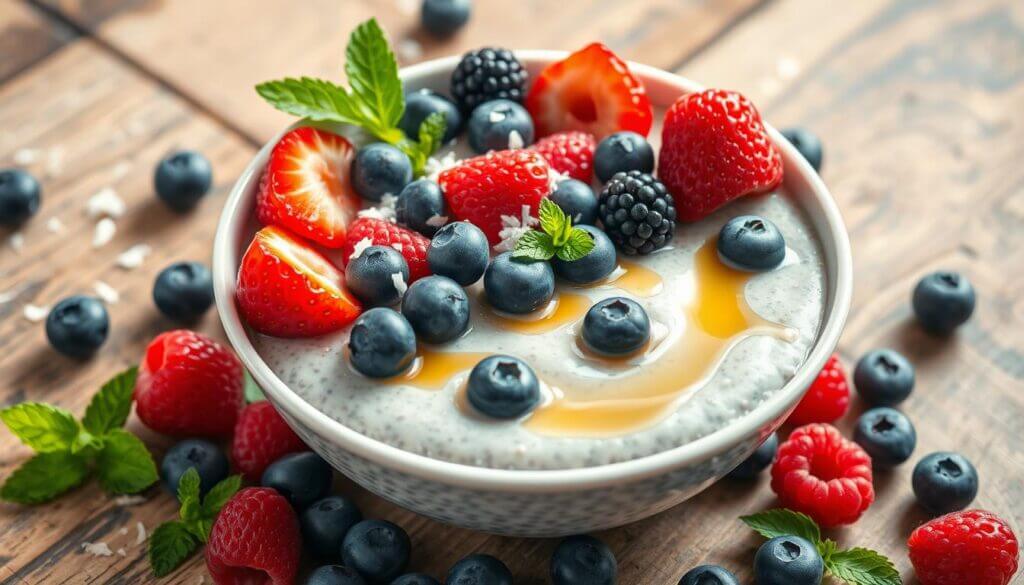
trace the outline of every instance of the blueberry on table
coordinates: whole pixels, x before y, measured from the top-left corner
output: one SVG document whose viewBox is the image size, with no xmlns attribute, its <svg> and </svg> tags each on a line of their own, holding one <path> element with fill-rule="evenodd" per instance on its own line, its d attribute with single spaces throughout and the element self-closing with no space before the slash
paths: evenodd
<svg viewBox="0 0 1024 585">
<path fill-rule="evenodd" d="M 367 585 L 367 583 L 360 575 L 357 571 L 341 565 L 327 565 L 316 568 L 312 571 L 305 582 L 305 585 Z M 304 540 L 302 544 L 307 544 Z"/>
<path fill-rule="evenodd" d="M 869 352 L 862 357 L 856 365 L 853 376 L 855 388 L 860 396 L 871 405 L 884 406 L 894 406 L 904 401 L 912 392 L 915 382 L 914 368 L 902 354 L 890 349 L 878 349 Z"/>
<path fill-rule="evenodd" d="M 615 174 L 606 184 L 600 193 L 598 215 L 606 233 L 619 249 L 629 255 L 647 255 L 667 245 L 673 237 L 677 212 L 674 201 L 663 183 L 651 175 L 635 171 Z"/>
<path fill-rule="evenodd" d="M 565 261 L 556 257 L 551 260 L 552 268 L 557 276 L 573 284 L 591 284 L 601 281 L 614 271 L 617 266 L 617 256 L 615 246 L 603 231 L 591 225 L 580 225 L 579 228 L 587 233 L 593 240 L 595 245 L 587 255 L 573 261 Z"/>
<path fill-rule="evenodd" d="M 468 328 L 470 315 L 469 299 L 464 289 L 457 283 L 448 277 L 433 275 L 420 279 L 411 285 L 402 300 L 401 311 L 408 321 L 419 338 L 426 342 L 437 344 L 454 340 L 461 336 Z"/>
<path fill-rule="evenodd" d="M 545 306 L 551 299 L 554 293 L 554 273 L 550 264 L 546 262 L 514 259 L 510 252 L 504 252 L 493 259 L 484 273 L 484 289 L 489 304 L 496 309 L 513 314 L 527 314 Z"/>
<path fill-rule="evenodd" d="M 396 147 L 385 143 L 372 143 L 359 149 L 352 163 L 351 172 L 352 183 L 355 190 L 362 198 L 374 202 L 380 202 L 385 194 L 397 196 L 413 177 L 412 165 L 407 155 Z"/>
<path fill-rule="evenodd" d="M 786 254 L 786 245 L 782 234 L 773 222 L 765 218 L 749 215 L 734 217 L 721 228 L 717 241 L 717 249 L 719 257 L 726 265 L 742 271 L 757 272 L 772 270 L 781 264 Z"/>
<path fill-rule="evenodd" d="M 435 37 L 444 38 L 452 35 L 464 26 L 469 20 L 471 13 L 471 0 L 423 0 L 421 12 L 421 24 L 425 30 Z"/>
<path fill-rule="evenodd" d="M 933 515 L 938 516 L 965 509 L 977 496 L 979 481 L 977 471 L 971 462 L 962 455 L 952 452 L 936 452 L 926 456 L 917 463 L 912 474 L 912 485 L 915 496 L 922 507 Z"/>
<path fill-rule="evenodd" d="M 822 144 L 818 136 L 804 128 L 795 127 L 782 130 L 781 133 L 800 153 L 807 161 L 815 171 L 820 171 L 823 160 L 823 149 Z"/>
<path fill-rule="evenodd" d="M 485 554 L 472 554 L 458 561 L 450 568 L 445 581 L 445 585 L 511 585 L 513 581 L 512 573 L 503 562 L 493 556 Z"/>
<path fill-rule="evenodd" d="M 702 565 L 694 568 L 683 575 L 678 585 L 740 585 L 740 582 L 733 573 L 720 566 L 714 565 Z"/>
<path fill-rule="evenodd" d="M 470 112 L 476 107 L 484 102 L 496 99 L 506 99 L 521 103 L 525 95 L 528 74 L 518 59 L 507 49 L 487 47 L 465 53 L 453 72 L 450 81 L 450 94 L 463 112 Z"/>
<path fill-rule="evenodd" d="M 428 179 L 420 179 L 410 183 L 403 188 L 396 203 L 396 215 L 399 222 L 412 229 L 428 237 L 433 237 L 442 226 L 436 218 L 447 217 L 444 195 L 437 183 Z"/>
<path fill-rule="evenodd" d="M 799 536 L 781 536 L 769 540 L 760 547 L 755 556 L 754 566 L 755 580 L 758 585 L 817 585 L 821 583 L 824 570 L 823 560 L 814 544 Z"/>
<path fill-rule="evenodd" d="M 204 264 L 197 262 L 176 262 L 163 269 L 158 275 L 154 283 L 152 294 L 154 302 L 159 310 L 170 319 L 181 322 L 193 322 L 203 315 L 213 304 L 214 298 L 211 272 Z"/>
<path fill-rule="evenodd" d="M 871 457 L 874 468 L 888 468 L 896 466 L 908 460 L 915 449 L 917 440 L 916 431 L 910 420 L 901 412 L 888 407 L 877 407 L 867 411 L 860 416 L 854 429 L 854 439 Z"/>
<path fill-rule="evenodd" d="M 583 320 L 582 337 L 587 347 L 600 354 L 611 356 L 621 356 L 630 354 L 642 348 L 650 338 L 651 324 L 646 312 L 636 301 L 623 297 L 612 297 L 598 302 L 589 309 Z"/>
<path fill-rule="evenodd" d="M 470 223 L 460 221 L 445 225 L 433 237 L 427 251 L 427 260 L 432 274 L 448 277 L 463 286 L 468 286 L 479 280 L 487 268 L 490 259 L 489 246 L 486 236 L 478 227 Z"/>
<path fill-rule="evenodd" d="M 2 169 L 0 173 L 0 225 L 14 227 L 19 225 L 37 213 L 40 204 L 41 190 L 39 183 L 32 175 L 19 169 Z"/>
<path fill-rule="evenodd" d="M 585 224 L 592 225 L 596 223 L 598 210 L 598 203 L 596 195 L 589 185 L 576 179 L 565 179 L 558 182 L 549 197 L 555 204 L 559 206 L 572 221 L 573 225 Z"/>
<path fill-rule="evenodd" d="M 155 171 L 154 180 L 155 190 L 160 199 L 174 211 L 182 212 L 192 209 L 208 192 L 212 184 L 212 166 L 206 157 L 196 151 L 177 151 L 159 161 Z"/>
<path fill-rule="evenodd" d="M 354 323 L 350 333 L 348 347 L 351 364 L 359 373 L 372 378 L 384 378 L 398 375 L 410 367 L 416 355 L 416 340 L 414 331 L 408 321 L 396 311 L 386 308 L 374 308 L 363 313 Z"/>
<path fill-rule="evenodd" d="M 364 518 L 355 503 L 343 496 L 335 495 L 323 498 L 313 503 L 304 510 L 299 518 L 304 546 L 317 557 L 325 559 L 340 559 L 341 545 L 349 529 Z"/>
<path fill-rule="evenodd" d="M 470 144 L 475 152 L 482 154 L 492 150 L 505 150 L 511 148 L 522 148 L 534 142 L 534 127 L 532 119 L 526 109 L 518 103 L 505 99 L 499 99 L 482 103 L 472 111 L 468 123 L 468 135 Z"/>
<path fill-rule="evenodd" d="M 452 100 L 428 89 L 422 89 L 405 95 L 405 110 L 398 126 L 409 138 L 418 139 L 420 125 L 433 113 L 440 113 L 444 115 L 446 124 L 442 140 L 445 144 L 456 137 L 462 130 L 463 120 L 461 112 Z"/>
<path fill-rule="evenodd" d="M 970 282 L 964 275 L 949 271 L 940 271 L 925 276 L 916 284 L 912 297 L 913 310 L 922 327 L 928 332 L 937 335 L 948 335 L 970 318 L 973 313 L 976 302 L 975 290 Z"/>
<path fill-rule="evenodd" d="M 440 582 L 428 575 L 423 573 L 409 573 L 399 577 L 390 583 L 390 585 L 440 585 Z"/>
<path fill-rule="evenodd" d="M 550 575 L 553 585 L 612 585 L 616 584 L 617 563 L 614 555 L 605 543 L 589 535 L 575 535 L 563 539 L 556 548 L 552 556 L 550 567 Z"/>
<path fill-rule="evenodd" d="M 273 488 L 288 500 L 296 510 L 300 511 L 329 493 L 333 476 L 332 468 L 316 453 L 308 451 L 284 456 L 269 465 L 264 471 L 261 477 L 261 486 Z"/>
<path fill-rule="evenodd" d="M 594 154 L 594 173 L 601 182 L 607 182 L 616 174 L 620 172 L 638 171 L 642 173 L 653 173 L 655 162 L 655 155 L 652 147 L 643 136 L 637 133 L 628 131 L 614 133 L 604 138 L 598 145 Z"/>
<path fill-rule="evenodd" d="M 345 566 L 355 570 L 366 580 L 372 583 L 388 583 L 403 573 L 408 563 L 411 549 L 410 537 L 402 528 L 390 522 L 379 520 L 365 520 L 353 526 L 344 539 L 342 546 L 342 556 Z"/>
<path fill-rule="evenodd" d="M 752 454 L 735 468 L 727 475 L 730 479 L 741 480 L 750 480 L 755 478 L 765 469 L 770 466 L 775 457 L 778 447 L 779 442 L 777 433 L 772 433 L 757 448 Z"/>
<path fill-rule="evenodd" d="M 201 439 L 188 439 L 177 443 L 170 448 L 164 456 L 160 464 L 160 477 L 163 485 L 168 492 L 176 495 L 178 491 L 178 485 L 182 477 L 188 469 L 194 468 L 200 479 L 200 494 L 204 495 L 216 484 L 228 477 L 230 470 L 228 458 L 222 449 L 212 442 Z"/>
<path fill-rule="evenodd" d="M 471 405 L 480 412 L 493 418 L 506 419 L 516 418 L 534 409 L 540 402 L 540 383 L 531 367 L 520 359 L 505 355 L 495 355 L 483 359 L 472 369 L 467 382 L 467 397 Z"/>
<path fill-rule="evenodd" d="M 46 319 L 45 328 L 48 341 L 55 350 L 67 356 L 77 358 L 86 358 L 92 355 L 105 341 L 108 335 L 110 322 L 106 308 L 100 300 L 93 297 L 77 295 L 62 300 L 51 310 Z"/>
<path fill-rule="evenodd" d="M 402 298 L 396 278 L 400 277 L 403 283 L 408 283 L 410 274 L 408 264 L 403 255 L 390 246 L 370 246 L 349 261 L 345 271 L 345 279 L 348 290 L 365 303 L 372 306 L 388 306 L 396 304 Z"/>
</svg>

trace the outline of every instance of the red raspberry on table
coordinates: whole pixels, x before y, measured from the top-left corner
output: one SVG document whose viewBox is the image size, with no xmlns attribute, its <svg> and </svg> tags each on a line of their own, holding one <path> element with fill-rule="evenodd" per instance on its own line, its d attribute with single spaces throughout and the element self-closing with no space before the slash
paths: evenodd
<svg viewBox="0 0 1024 585">
<path fill-rule="evenodd" d="M 223 506 L 212 527 L 205 553 L 207 567 L 216 585 L 242 585 L 259 584 L 290 585 L 295 582 L 301 553 L 301 538 L 298 520 L 288 500 L 270 488 L 244 488 L 237 493 Z"/>
<path fill-rule="evenodd" d="M 996 515 L 980 510 L 968 510 L 953 513 L 937 518 L 917 528 L 908 539 L 909 556 L 921 585 L 1007 585 L 1018 569 L 1019 547 L 1017 538 L 1007 523 Z"/>
<path fill-rule="evenodd" d="M 846 372 L 837 354 L 833 354 L 810 386 L 806 393 L 787 420 L 789 424 L 800 425 L 812 423 L 834 422 L 843 416 L 847 412 L 850 401 L 850 391 Z"/>
<path fill-rule="evenodd" d="M 343 261 L 347 265 L 357 243 L 365 239 L 369 239 L 373 245 L 390 246 L 399 251 L 405 259 L 410 269 L 410 284 L 418 279 L 431 274 L 426 258 L 426 252 L 431 240 L 416 232 L 388 221 L 374 218 L 365 217 L 358 219 L 349 225 L 343 249 Z"/>
<path fill-rule="evenodd" d="M 662 133 L 662 144 L 658 159 L 658 176 L 675 199 L 678 219 L 689 222 L 699 220 L 730 201 L 741 196 L 771 191 L 782 183 L 783 167 L 780 153 L 768 135 L 758 111 L 750 101 L 738 92 L 710 89 L 681 97 L 666 111 Z"/>
<path fill-rule="evenodd" d="M 138 416 L 146 426 L 160 433 L 180 437 L 230 437 L 243 403 L 243 370 L 240 362 L 232 352 L 204 335 L 188 330 L 173 330 L 159 335 L 150 342 L 140 365 L 133 394 Z"/>
<path fill-rule="evenodd" d="M 807 514 L 824 527 L 855 523 L 874 500 L 873 478 L 870 456 L 857 444 L 844 438 L 836 428 L 827 424 L 810 424 L 794 430 L 786 441 L 780 445 L 771 472 L 772 479 L 771 486 L 785 507 Z"/>
<path fill-rule="evenodd" d="M 231 447 L 231 456 L 235 469 L 243 474 L 247 480 L 258 482 L 266 467 L 284 455 L 308 450 L 307 446 L 287 424 L 269 401 L 261 401 L 247 405 L 238 418 Z"/>
<path fill-rule="evenodd" d="M 596 146 L 595 136 L 586 132 L 574 131 L 567 131 L 550 135 L 537 141 L 530 149 L 541 154 L 553 170 L 588 184 L 593 180 L 593 159 Z"/>
</svg>

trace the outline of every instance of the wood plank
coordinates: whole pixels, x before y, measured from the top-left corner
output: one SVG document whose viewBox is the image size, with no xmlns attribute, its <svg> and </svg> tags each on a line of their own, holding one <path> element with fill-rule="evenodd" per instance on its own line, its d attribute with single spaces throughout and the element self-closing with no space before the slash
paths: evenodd
<svg viewBox="0 0 1024 585">
<path fill-rule="evenodd" d="M 0 5 L 0 53 L 3 57 L 0 61 L 0 83 L 17 74 L 54 51 L 77 36 L 72 30 L 45 16 L 20 0 L 4 0 Z"/>
</svg>

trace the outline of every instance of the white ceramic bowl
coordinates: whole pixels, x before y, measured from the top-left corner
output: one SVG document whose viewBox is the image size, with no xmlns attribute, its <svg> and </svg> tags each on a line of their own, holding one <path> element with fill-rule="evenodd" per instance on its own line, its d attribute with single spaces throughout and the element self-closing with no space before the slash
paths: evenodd
<svg viewBox="0 0 1024 585">
<path fill-rule="evenodd" d="M 818 175 L 774 128 L 768 130 L 782 152 L 785 168 L 785 190 L 804 209 L 820 240 L 827 270 L 824 324 L 809 356 L 787 385 L 751 412 L 703 438 L 657 454 L 625 462 L 580 469 L 552 470 L 498 470 L 445 462 L 408 452 L 365 436 L 326 416 L 299 397 L 271 371 L 256 351 L 234 301 L 235 280 L 240 258 L 253 235 L 256 185 L 277 136 L 256 154 L 236 183 L 226 203 L 216 232 L 213 263 L 214 283 L 219 314 L 229 339 L 245 366 L 295 431 L 334 467 L 370 491 L 408 509 L 445 522 L 494 533 L 528 536 L 553 536 L 592 531 L 623 525 L 650 516 L 684 501 L 713 483 L 745 458 L 785 419 L 835 348 L 848 313 L 851 294 L 851 260 L 848 237 L 836 204 Z M 682 94 L 702 89 L 699 85 L 678 76 L 640 64 L 631 64 L 632 71 L 644 82 L 654 107 L 666 107 Z M 401 71 L 407 90 L 426 88 L 446 92 L 450 74 L 459 60 L 456 56 L 419 64 Z M 532 75 L 566 54 L 552 51 L 523 51 L 516 53 Z"/>
</svg>

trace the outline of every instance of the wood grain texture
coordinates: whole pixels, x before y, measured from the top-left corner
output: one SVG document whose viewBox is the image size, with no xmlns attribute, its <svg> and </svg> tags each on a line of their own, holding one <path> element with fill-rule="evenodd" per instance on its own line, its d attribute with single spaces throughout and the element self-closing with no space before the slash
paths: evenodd
<svg viewBox="0 0 1024 585">
<path fill-rule="evenodd" d="M 47 17 L 34 8 L 15 0 L 3 0 L 0 4 L 0 83 L 15 75 L 29 67 L 75 37 L 75 33 L 67 27 Z"/>
</svg>

